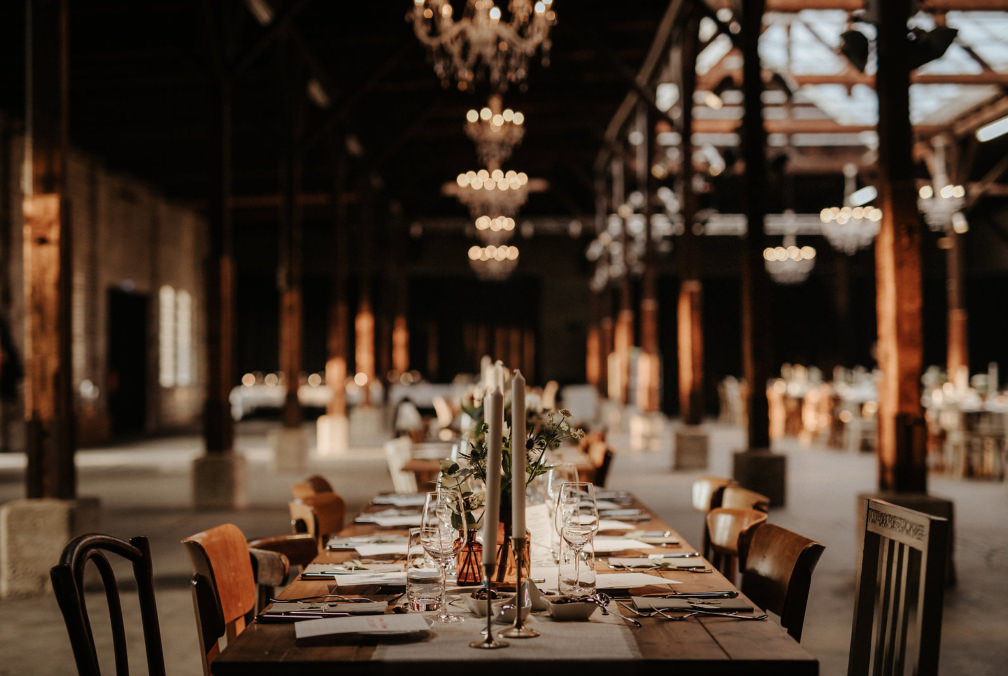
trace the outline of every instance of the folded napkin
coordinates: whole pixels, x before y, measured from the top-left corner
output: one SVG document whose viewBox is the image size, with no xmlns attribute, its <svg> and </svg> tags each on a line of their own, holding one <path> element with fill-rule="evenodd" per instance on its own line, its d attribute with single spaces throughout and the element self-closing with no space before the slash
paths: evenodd
<svg viewBox="0 0 1008 676">
<path fill-rule="evenodd" d="M 600 519 L 598 529 L 599 532 L 608 531 L 630 531 L 634 529 L 634 525 L 622 521 L 611 519 Z"/>
<path fill-rule="evenodd" d="M 628 538 L 614 537 L 602 537 L 596 536 L 593 540 L 591 547 L 595 553 L 608 553 L 634 549 L 655 549 L 654 545 L 648 544 L 641 541 Z"/>
<path fill-rule="evenodd" d="M 395 493 L 396 494 L 379 495 L 374 498 L 373 504 L 378 505 L 391 505 L 397 507 L 421 507 L 425 504 L 426 494 L 422 493 L 405 494 Z"/>
<path fill-rule="evenodd" d="M 358 603 L 346 602 L 319 603 L 301 602 L 275 602 L 265 611 L 259 615 L 260 619 L 268 621 L 296 621 L 306 619 L 315 619 L 328 616 L 337 617 L 349 615 L 382 614 L 387 610 L 387 602 L 382 601 L 378 602 L 362 602 Z"/>
<path fill-rule="evenodd" d="M 651 519 L 651 514 L 635 508 L 620 508 L 611 509 L 602 509 L 600 506 L 600 517 L 634 521 L 647 521 Z"/>
<path fill-rule="evenodd" d="M 367 585 L 392 586 L 405 586 L 406 580 L 406 575 L 404 570 L 400 570 L 396 572 L 381 572 L 375 573 L 369 572 L 338 575 L 333 576 L 337 587 L 345 587 Z"/>
<path fill-rule="evenodd" d="M 300 641 L 347 634 L 380 636 L 385 635 L 402 635 L 429 631 L 430 627 L 421 614 L 386 614 L 369 616 L 328 618 L 299 622 L 294 625 L 296 639 Z"/>
<path fill-rule="evenodd" d="M 680 584 L 678 581 L 669 579 L 656 575 L 644 573 L 633 573 L 603 574 L 596 575 L 596 587 L 599 589 L 624 589 L 654 585 L 665 585 Z"/>
<path fill-rule="evenodd" d="M 346 564 L 324 563 L 311 563 L 306 566 L 303 575 L 333 577 L 337 575 L 350 575 L 368 573 L 385 573 L 398 572 L 403 569 L 403 565 L 394 563 L 386 564 Z"/>
<path fill-rule="evenodd" d="M 356 523 L 371 523 L 383 528 L 395 528 L 418 527 L 421 525 L 422 515 L 418 513 L 413 514 L 399 515 L 368 514 L 362 515 L 355 520 Z"/>
<path fill-rule="evenodd" d="M 738 598 L 730 599 L 704 599 L 682 598 L 642 597 L 635 597 L 631 599 L 638 610 L 668 609 L 681 611 L 704 610 L 719 612 L 752 612 L 755 608 L 747 601 Z"/>
<path fill-rule="evenodd" d="M 334 536 L 329 539 L 326 545 L 327 549 L 336 550 L 357 549 L 361 546 L 366 545 L 376 545 L 381 544 L 406 546 L 407 538 L 405 535 L 385 535 L 371 534 L 373 535 L 354 536 L 343 538 Z"/>
</svg>

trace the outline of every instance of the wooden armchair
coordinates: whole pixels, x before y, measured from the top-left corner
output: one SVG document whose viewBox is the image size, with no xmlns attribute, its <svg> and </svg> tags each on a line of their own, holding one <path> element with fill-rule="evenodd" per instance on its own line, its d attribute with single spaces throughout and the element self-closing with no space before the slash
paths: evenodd
<svg viewBox="0 0 1008 676">
<path fill-rule="evenodd" d="M 295 532 L 307 533 L 313 538 L 319 551 L 324 548 L 327 538 L 331 535 L 337 534 L 343 527 L 346 510 L 345 501 L 337 493 L 318 493 L 289 503 L 292 527 Z"/>
<path fill-rule="evenodd" d="M 740 562 L 742 569 L 741 591 L 760 607 L 779 615 L 781 624 L 796 641 L 800 640 L 803 626 L 812 573 L 824 549 L 823 545 L 774 524 L 764 522 L 742 533 L 739 543 Z"/>
<path fill-rule="evenodd" d="M 915 674 L 919 676 L 936 676 L 938 667 L 949 521 L 872 498 L 867 502 L 863 545 L 859 561 L 848 676 L 860 676 L 870 674 Z"/>
<path fill-rule="evenodd" d="M 220 639 L 226 637 L 227 642 L 233 641 L 245 628 L 255 615 L 259 593 L 255 571 L 261 574 L 260 580 L 270 587 L 280 584 L 286 579 L 289 563 L 284 555 L 276 552 L 250 548 L 241 530 L 233 524 L 224 524 L 190 536 L 182 541 L 191 559 L 194 574 L 191 582 L 198 633 L 205 676 L 210 676 L 210 664 L 220 652 Z"/>
<path fill-rule="evenodd" d="M 728 485 L 723 490 L 720 507 L 747 509 L 752 509 L 767 512 L 770 505 L 770 498 L 764 495 L 744 488 L 738 485 Z"/>
<path fill-rule="evenodd" d="M 78 672 L 82 676 L 98 676 L 100 672 L 98 655 L 84 598 L 84 570 L 88 561 L 94 561 L 104 587 L 111 621 L 116 674 L 129 674 L 126 638 L 122 609 L 117 585 L 112 567 L 105 554 L 109 551 L 131 562 L 137 588 L 147 659 L 147 673 L 162 676 L 166 673 L 153 585 L 152 561 L 148 539 L 144 537 L 135 537 L 127 541 L 103 534 L 86 534 L 69 541 L 63 551 L 59 563 L 50 569 L 50 576 L 57 601 L 64 618 Z"/>
<path fill-rule="evenodd" d="M 734 584 L 736 576 L 737 564 L 740 555 L 739 546 L 740 537 L 750 529 L 767 520 L 767 513 L 751 509 L 727 508 L 713 508 L 707 515 L 706 521 L 711 551 L 711 562 L 720 572 Z"/>
</svg>

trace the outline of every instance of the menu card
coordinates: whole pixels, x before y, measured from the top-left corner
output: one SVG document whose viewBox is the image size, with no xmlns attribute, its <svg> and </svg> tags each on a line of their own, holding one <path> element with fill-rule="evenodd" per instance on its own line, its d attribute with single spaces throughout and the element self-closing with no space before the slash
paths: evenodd
<svg viewBox="0 0 1008 676">
<path fill-rule="evenodd" d="M 429 631 L 429 626 L 421 614 L 386 614 L 385 615 L 355 616 L 318 619 L 299 622 L 294 625 L 296 640 L 302 640 L 330 636 L 349 635 L 398 635 Z"/>
</svg>

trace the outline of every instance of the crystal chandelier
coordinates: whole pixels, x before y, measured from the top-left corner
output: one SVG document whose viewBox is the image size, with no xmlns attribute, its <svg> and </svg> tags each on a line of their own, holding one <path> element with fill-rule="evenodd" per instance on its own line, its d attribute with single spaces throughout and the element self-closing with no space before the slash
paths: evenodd
<svg viewBox="0 0 1008 676">
<path fill-rule="evenodd" d="M 861 206 L 862 201 L 870 201 L 878 194 L 874 188 L 864 188 L 870 191 L 866 199 L 853 199 L 860 191 L 856 191 L 856 180 L 857 168 L 853 163 L 846 163 L 843 170 L 845 179 L 844 207 L 825 207 L 820 213 L 823 235 L 835 249 L 850 255 L 863 248 L 870 246 L 878 234 L 883 211 L 873 206 Z M 859 201 L 858 207 L 851 204 L 855 201 Z"/>
<path fill-rule="evenodd" d="M 790 234 L 783 237 L 783 246 L 767 247 L 764 251 L 765 266 L 772 279 L 779 284 L 797 284 L 805 281 L 809 275 L 815 264 L 816 251 L 812 246 L 806 246 L 798 247 L 795 243 L 795 236 Z"/>
<path fill-rule="evenodd" d="M 943 136 L 936 136 L 933 141 L 934 148 L 933 165 L 933 185 L 923 185 L 918 191 L 918 208 L 932 231 L 945 232 L 951 228 L 958 232 L 965 232 L 968 228 L 962 210 L 965 203 L 965 190 L 962 185 L 952 184 L 947 174 L 945 150 L 947 141 Z"/>
<path fill-rule="evenodd" d="M 499 246 L 491 245 L 484 247 L 474 245 L 469 248 L 468 255 L 470 266 L 480 279 L 498 281 L 506 279 L 513 271 L 517 265 L 519 256 L 518 248 L 514 246 L 503 245 Z"/>
<path fill-rule="evenodd" d="M 493 218 L 483 215 L 475 220 L 476 232 L 479 239 L 485 244 L 494 244 L 499 245 L 508 241 L 514 233 L 515 225 L 514 219 L 506 216 L 498 216 Z"/>
<path fill-rule="evenodd" d="M 482 169 L 459 174 L 456 180 L 458 187 L 457 195 L 459 200 L 468 207 L 473 218 L 489 214 L 513 217 L 528 198 L 528 176 L 523 172 Z"/>
<path fill-rule="evenodd" d="M 472 108 L 467 112 L 465 130 L 466 134 L 475 143 L 478 156 L 487 167 L 498 168 L 510 157 L 513 150 L 521 141 L 524 135 L 524 115 L 509 108 L 501 109 L 501 99 L 499 95 L 495 95 L 490 98 L 487 106 L 478 111 Z"/>
<path fill-rule="evenodd" d="M 544 63 L 548 58 L 550 29 L 556 22 L 551 0 L 510 0 L 506 16 L 492 0 L 466 0 L 461 18 L 455 20 L 450 0 L 414 0 L 414 8 L 407 18 L 412 20 L 416 37 L 430 50 L 436 74 L 445 87 L 454 79 L 460 91 L 469 89 L 475 81 L 485 79 L 495 91 L 504 91 L 509 84 L 523 82 L 528 74 L 528 61 L 542 45 Z"/>
</svg>

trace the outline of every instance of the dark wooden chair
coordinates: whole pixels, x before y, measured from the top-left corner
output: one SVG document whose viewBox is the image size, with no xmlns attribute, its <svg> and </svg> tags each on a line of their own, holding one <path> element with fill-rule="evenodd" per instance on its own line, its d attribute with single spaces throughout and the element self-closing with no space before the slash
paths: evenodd
<svg viewBox="0 0 1008 676">
<path fill-rule="evenodd" d="M 210 664 L 220 652 L 220 640 L 224 637 L 229 644 L 242 632 L 255 615 L 259 598 L 256 572 L 269 588 L 283 582 L 289 570 L 289 563 L 284 555 L 276 552 L 250 548 L 241 530 L 233 524 L 224 524 L 190 536 L 182 541 L 190 557 L 194 573 L 191 583 L 199 638 L 205 676 L 210 676 Z"/>
<path fill-rule="evenodd" d="M 800 641 L 813 571 L 825 547 L 814 541 L 774 524 L 764 522 L 742 533 L 739 539 L 739 558 L 742 569 L 741 591 L 759 606 L 778 615 L 782 625 L 795 640 Z"/>
<path fill-rule="evenodd" d="M 50 576 L 57 601 L 64 618 L 78 672 L 82 676 L 96 676 L 100 674 L 99 660 L 84 596 L 84 570 L 88 561 L 93 561 L 104 587 L 111 622 L 116 673 L 121 676 L 129 673 L 128 657 L 123 615 L 115 575 L 106 553 L 116 554 L 131 563 L 137 588 L 147 659 L 147 673 L 154 675 L 165 675 L 165 666 L 153 585 L 152 561 L 148 539 L 144 537 L 135 537 L 128 541 L 104 534 L 86 534 L 69 541 L 63 551 L 59 563 L 50 569 Z"/>
<path fill-rule="evenodd" d="M 705 514 L 705 519 L 702 531 L 702 544 L 701 553 L 709 559 L 711 554 L 709 536 L 706 523 L 706 514 L 712 509 L 721 506 L 723 492 L 726 486 L 737 484 L 734 479 L 724 477 L 704 476 L 693 481 L 691 495 L 693 508 Z"/>
<path fill-rule="evenodd" d="M 295 574 L 295 569 L 302 570 L 318 555 L 318 548 L 314 537 L 306 533 L 262 537 L 248 541 L 254 575 L 257 582 L 258 594 L 257 608 L 261 610 L 268 603 L 268 599 L 273 597 L 278 586 L 286 585 Z M 267 556 L 265 552 L 274 552 L 283 556 Z"/>
<path fill-rule="evenodd" d="M 711 551 L 711 563 L 727 578 L 734 584 L 735 580 L 739 555 L 739 538 L 749 529 L 767 520 L 767 513 L 757 510 L 720 507 L 712 509 L 707 515 L 706 519 Z"/>
<path fill-rule="evenodd" d="M 321 493 L 330 493 L 334 492 L 333 488 L 329 481 L 320 475 L 316 474 L 308 477 L 303 481 L 295 483 L 291 486 L 292 494 L 295 499 L 299 499 Z"/>
<path fill-rule="evenodd" d="M 596 486 L 603 487 L 606 485 L 608 474 L 611 468 L 612 461 L 614 457 L 614 451 L 610 448 L 606 448 L 603 453 L 601 459 L 595 467 L 594 474 L 594 483 Z"/>
<path fill-rule="evenodd" d="M 948 520 L 870 498 L 866 506 L 864 539 L 859 561 L 848 676 L 875 674 L 915 674 L 919 676 L 937 675 L 942 617 L 947 543 L 949 528 Z"/>
<path fill-rule="evenodd" d="M 289 503 L 292 527 L 295 533 L 304 532 L 314 537 L 319 552 L 324 549 L 327 538 L 338 533 L 343 527 L 346 510 L 345 501 L 337 494 L 332 492 L 313 495 Z"/>
</svg>

